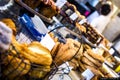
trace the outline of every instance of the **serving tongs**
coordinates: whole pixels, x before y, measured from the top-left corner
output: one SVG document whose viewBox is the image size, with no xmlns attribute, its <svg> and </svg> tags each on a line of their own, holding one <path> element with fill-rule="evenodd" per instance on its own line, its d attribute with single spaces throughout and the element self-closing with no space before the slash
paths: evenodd
<svg viewBox="0 0 120 80">
<path fill-rule="evenodd" d="M 53 20 L 44 16 L 33 9 L 31 8 L 23 2 L 21 1 L 23 0 L 15 0 L 17 3 L 32 13 L 37 15 L 38 16 L 44 21 L 50 24 L 54 21 Z"/>
<path fill-rule="evenodd" d="M 85 38 L 82 34 L 80 35 L 71 30 L 67 28 L 65 28 L 66 31 L 80 39 L 82 39 L 91 46 L 94 47 L 98 47 L 96 46 L 98 45 L 94 44 Z"/>
</svg>

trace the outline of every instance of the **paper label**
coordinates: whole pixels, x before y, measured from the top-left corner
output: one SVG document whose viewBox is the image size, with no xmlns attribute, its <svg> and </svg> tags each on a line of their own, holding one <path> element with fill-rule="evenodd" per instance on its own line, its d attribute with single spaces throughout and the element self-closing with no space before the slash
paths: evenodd
<svg viewBox="0 0 120 80">
<path fill-rule="evenodd" d="M 112 47 L 109 51 L 110 54 L 113 55 L 115 51 Z"/>
<path fill-rule="evenodd" d="M 33 40 L 28 37 L 31 36 L 25 33 L 21 32 L 20 34 L 16 36 L 17 41 L 20 43 L 26 43 L 30 44 L 32 41 Z"/>
<path fill-rule="evenodd" d="M 5 23 L 0 22 L 0 49 L 3 49 L 0 51 L 3 51 L 9 49 L 10 44 L 12 39 L 12 31 L 9 27 L 4 24 Z"/>
<path fill-rule="evenodd" d="M 66 62 L 59 66 L 59 69 L 63 69 L 62 70 L 63 73 L 67 73 L 67 74 L 71 71 L 73 67 L 70 66 L 68 62 Z"/>
<path fill-rule="evenodd" d="M 62 8 L 67 1 L 68 0 L 57 0 L 56 5 L 58 8 Z"/>
<path fill-rule="evenodd" d="M 73 13 L 70 17 L 70 19 L 74 20 L 73 21 L 78 18 L 78 15 L 75 13 Z"/>
<path fill-rule="evenodd" d="M 36 30 L 40 32 L 40 33 L 44 33 L 44 34 L 48 32 L 48 30 L 46 26 L 40 18 L 36 15 L 32 18 L 31 19 L 35 26 L 34 26 Z"/>
<path fill-rule="evenodd" d="M 53 40 L 49 35 L 50 34 L 46 34 L 44 38 L 42 39 L 40 43 L 45 47 L 49 49 L 51 51 L 55 44 L 55 42 Z"/>
<path fill-rule="evenodd" d="M 82 75 L 85 79 L 86 80 L 91 80 L 91 77 L 92 79 L 94 75 L 93 72 L 89 69 L 85 70 L 82 74 Z"/>
<path fill-rule="evenodd" d="M 86 19 L 84 19 L 80 21 L 79 24 L 82 24 L 86 22 Z"/>
<path fill-rule="evenodd" d="M 68 16 L 72 15 L 74 13 L 71 9 L 67 9 L 65 12 Z"/>
</svg>

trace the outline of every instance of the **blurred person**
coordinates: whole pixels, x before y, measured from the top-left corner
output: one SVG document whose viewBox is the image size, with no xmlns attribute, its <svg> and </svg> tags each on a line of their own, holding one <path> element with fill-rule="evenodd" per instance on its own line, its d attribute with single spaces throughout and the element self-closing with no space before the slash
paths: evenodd
<svg viewBox="0 0 120 80">
<path fill-rule="evenodd" d="M 92 20 L 90 24 L 94 27 L 101 33 L 102 33 L 105 28 L 107 24 L 110 20 L 110 17 L 109 16 L 112 10 L 111 5 L 112 4 L 107 3 L 103 3 L 105 4 L 102 4 L 98 12 L 100 15 L 94 19 Z"/>
</svg>

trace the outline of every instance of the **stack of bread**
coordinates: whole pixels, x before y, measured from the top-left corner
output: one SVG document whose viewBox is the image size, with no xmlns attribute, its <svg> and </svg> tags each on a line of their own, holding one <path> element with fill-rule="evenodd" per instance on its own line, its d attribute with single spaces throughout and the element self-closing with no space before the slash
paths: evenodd
<svg viewBox="0 0 120 80">
<path fill-rule="evenodd" d="M 104 56 L 106 53 L 103 49 L 96 52 L 94 52 L 90 46 L 86 44 L 82 44 L 79 42 L 75 40 L 71 39 L 67 38 L 69 39 L 66 39 L 66 43 L 65 44 L 57 42 L 52 51 L 51 52 L 51 53 L 53 57 L 54 62 L 59 66 L 60 65 L 67 61 L 69 62 L 70 66 L 72 66 L 74 71 L 78 70 L 77 71 L 79 70 L 79 73 L 81 73 L 85 71 L 86 69 L 90 69 L 94 74 L 95 75 L 93 79 L 94 80 L 95 80 L 101 77 L 107 77 L 105 78 L 112 77 L 113 77 L 110 73 L 109 74 L 103 66 L 103 63 L 107 60 L 106 57 L 107 56 Z M 114 60 L 112 57 L 111 60 L 107 61 L 110 62 L 114 62 Z M 102 51 L 101 52 L 101 53 L 98 52 Z M 102 53 L 104 54 L 101 54 Z"/>
<path fill-rule="evenodd" d="M 81 43 L 78 42 L 78 41 L 68 38 L 67 40 L 66 38 L 66 43 L 65 44 L 61 43 L 57 42 L 59 43 L 56 43 L 56 44 L 51 52 L 52 55 L 55 63 L 59 66 L 60 65 L 67 61 L 69 61 L 76 55 L 78 55 L 78 53 L 82 53 L 82 50 Z"/>
<path fill-rule="evenodd" d="M 95 75 L 94 80 L 99 77 L 112 77 L 112 75 L 106 72 L 103 67 L 102 65 L 105 60 L 105 54 L 104 56 L 100 54 L 93 52 L 92 48 L 86 44 L 83 44 L 77 41 L 70 38 L 68 38 L 66 39 L 66 43 L 62 43 L 58 42 L 57 38 L 54 37 L 54 42 L 55 40 L 56 44 L 52 50 L 51 52 L 46 48 L 42 46 L 39 42 L 34 41 L 29 44 L 23 43 L 25 44 L 21 44 L 16 41 L 15 36 L 17 35 L 15 35 L 17 31 L 14 22 L 10 19 L 4 19 L 3 22 L 11 28 L 13 32 L 12 41 L 11 45 L 9 49 L 6 53 L 2 54 L 2 62 L 3 68 L 2 66 L 3 72 L 3 77 L 6 78 L 10 79 L 8 80 L 19 79 L 17 80 L 22 79 L 23 76 L 27 75 L 33 78 L 40 78 L 38 79 L 45 77 L 48 72 L 50 72 L 52 67 L 51 68 L 52 63 L 58 64 L 56 65 L 59 66 L 65 62 L 68 61 L 71 66 L 73 66 L 74 71 L 75 70 L 79 69 L 80 74 L 81 73 L 85 71 L 86 69 L 90 69 Z M 51 34 L 52 37 L 55 34 Z M 54 64 L 53 65 L 54 67 Z"/>
<path fill-rule="evenodd" d="M 3 64 L 2 69 L 3 71 L 2 75 L 3 79 L 6 78 L 10 80 L 16 79 L 14 80 L 16 80 L 26 75 L 28 75 L 33 78 L 39 78 L 39 79 L 44 77 L 49 71 L 50 73 L 50 67 L 52 63 L 52 57 L 49 50 L 41 45 L 39 42 L 35 41 L 34 41 L 29 44 L 25 44 L 27 43 L 22 44 L 18 43 L 15 38 L 16 34 L 15 36 L 17 30 L 16 29 L 14 22 L 10 19 L 3 19 L 5 20 L 1 20 L 12 29 L 14 34 L 12 36 L 12 42 L 10 47 L 8 51 L 7 52 L 2 54 L 2 66 Z"/>
</svg>

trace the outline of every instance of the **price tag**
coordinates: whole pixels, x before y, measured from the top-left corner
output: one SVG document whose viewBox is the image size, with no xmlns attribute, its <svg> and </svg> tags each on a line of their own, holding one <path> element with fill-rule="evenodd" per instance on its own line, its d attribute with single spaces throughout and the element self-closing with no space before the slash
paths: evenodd
<svg viewBox="0 0 120 80">
<path fill-rule="evenodd" d="M 56 5 L 57 7 L 62 8 L 67 1 L 68 0 L 57 0 Z"/>
<path fill-rule="evenodd" d="M 85 70 L 82 74 L 82 75 L 85 79 L 86 80 L 92 80 L 90 79 L 94 77 L 94 76 L 93 72 L 89 69 Z"/>
<path fill-rule="evenodd" d="M 79 24 L 82 24 L 86 22 L 88 20 L 84 19 L 80 21 Z"/>
<path fill-rule="evenodd" d="M 12 39 L 12 30 L 2 22 L 0 22 L 0 47 L 1 51 L 0 49 L 1 52 L 6 50 L 9 49 L 10 44 Z"/>
<path fill-rule="evenodd" d="M 109 51 L 110 54 L 113 55 L 115 51 L 112 47 Z"/>
<path fill-rule="evenodd" d="M 78 17 L 79 16 L 75 13 L 73 13 L 70 17 L 70 19 L 74 20 L 73 21 L 77 19 Z"/>
<path fill-rule="evenodd" d="M 71 9 L 67 9 L 65 12 L 68 16 L 72 15 L 74 13 Z"/>
<path fill-rule="evenodd" d="M 45 37 L 43 37 L 40 43 L 45 47 L 49 49 L 51 51 L 55 44 L 55 43 L 51 37 L 50 38 L 49 34 L 46 34 Z"/>
<path fill-rule="evenodd" d="M 31 18 L 31 19 L 35 26 L 34 26 L 36 30 L 40 31 L 39 32 L 44 34 L 48 32 L 48 29 L 47 28 L 41 19 L 36 15 L 35 16 Z"/>
</svg>

